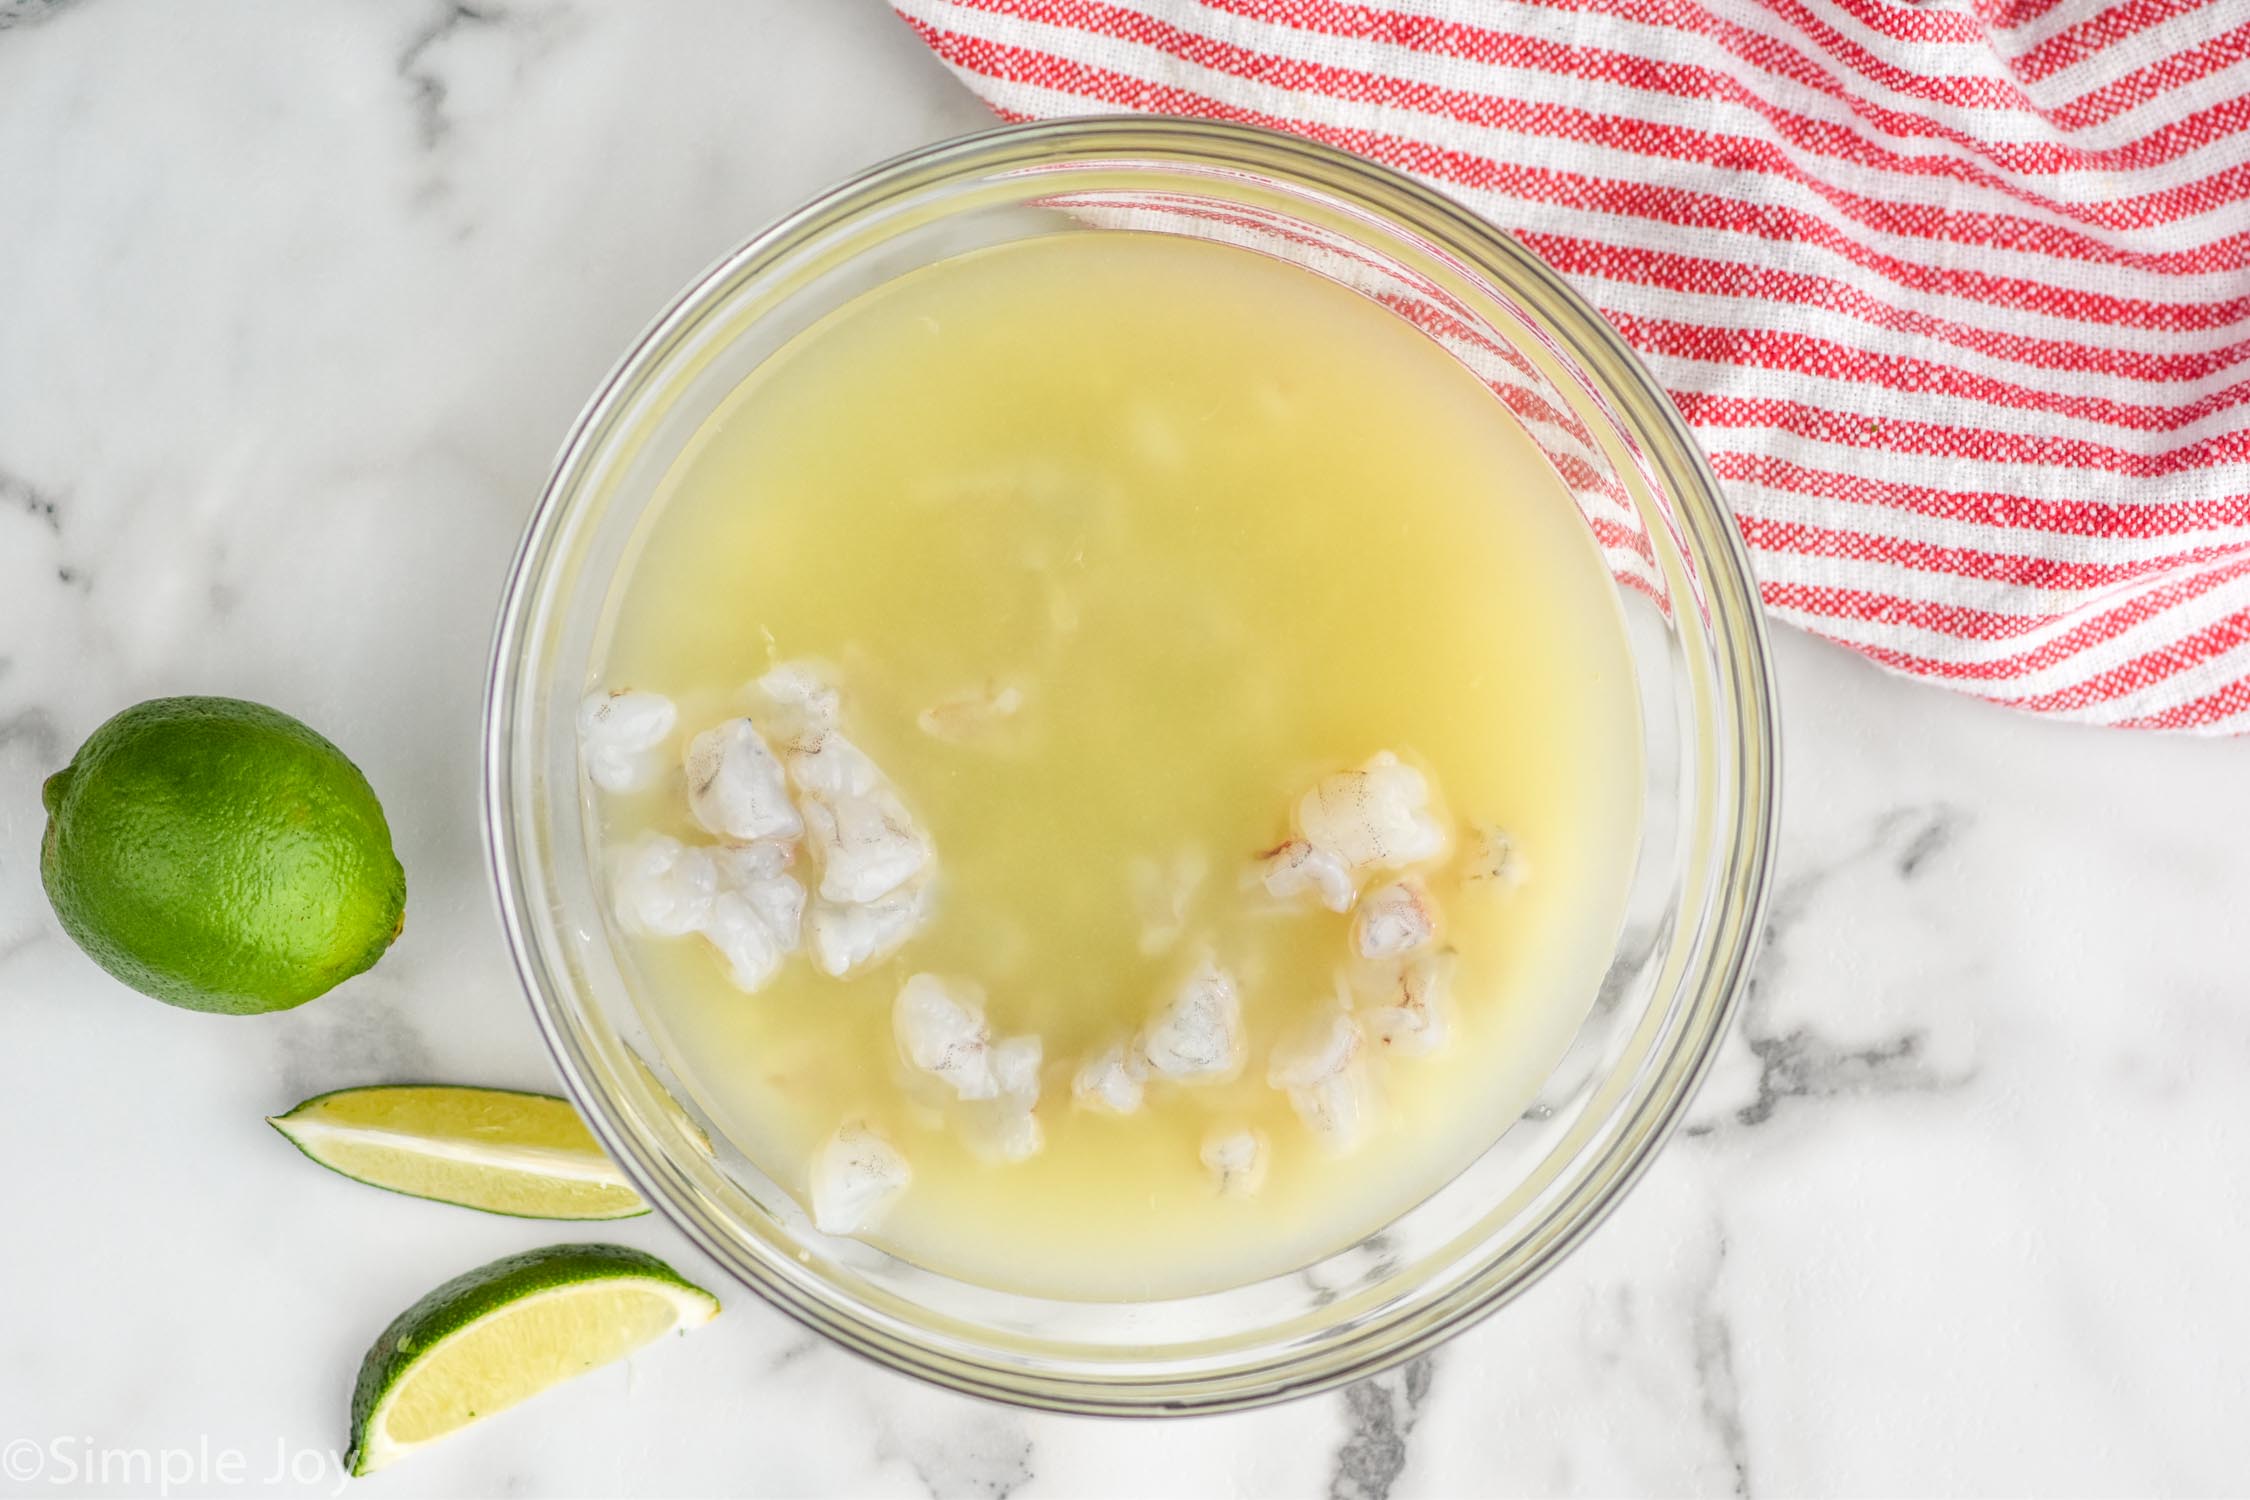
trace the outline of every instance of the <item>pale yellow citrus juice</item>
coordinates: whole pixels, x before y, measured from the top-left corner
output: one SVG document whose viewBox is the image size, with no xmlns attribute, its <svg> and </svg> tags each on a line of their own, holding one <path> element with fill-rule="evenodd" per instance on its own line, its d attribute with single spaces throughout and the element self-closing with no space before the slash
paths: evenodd
<svg viewBox="0 0 2250 1500">
<path fill-rule="evenodd" d="M 1036 1295 L 1112 1299 L 1183 1295 L 1294 1269 L 1370 1233 L 1454 1176 L 1520 1115 L 1583 1018 L 1614 948 L 1637 835 L 1639 728 L 1616 594 L 1566 492 L 1492 392 L 1424 335 L 1356 293 L 1248 251 L 1148 233 L 1064 234 L 946 260 L 879 288 L 800 336 L 732 395 L 667 479 L 613 602 L 595 689 L 662 694 L 677 710 L 651 776 L 591 796 L 610 844 L 666 833 L 695 848 L 726 843 L 691 812 L 683 747 L 708 727 L 742 714 L 787 762 L 785 714 L 747 685 L 782 664 L 813 663 L 835 695 L 838 730 L 881 772 L 922 849 L 916 926 L 898 949 L 837 978 L 798 947 L 748 993 L 713 940 L 621 934 L 624 964 L 676 1067 L 728 1137 L 786 1189 L 809 1203 L 819 1154 L 847 1121 L 878 1138 L 903 1171 L 859 1237 L 934 1271 Z M 1359 957 L 1354 912 L 1268 889 L 1262 857 L 1297 834 L 1301 799 L 1387 751 L 1420 776 L 1443 851 L 1353 873 L 1355 903 L 1405 877 L 1433 918 L 1417 950 L 1446 988 L 1442 1042 L 1394 1050 L 1374 1015 L 1403 959 Z M 1036 1099 L 1018 1082 L 1015 1146 L 995 1152 L 988 1103 L 957 1097 L 901 1043 L 900 992 L 914 974 L 980 989 L 990 1040 L 1037 1038 Z M 1185 1080 L 1148 1065 L 1164 1005 L 1200 972 L 1222 974 L 1237 1011 L 1231 1058 Z M 1291 1035 L 1332 1023 L 1353 1052 L 1355 1126 L 1330 1130 L 1274 1072 Z M 1115 1046 L 1137 1075 L 1128 1113 L 1073 1087 L 1088 1063 Z M 819 906 L 823 870 L 809 832 L 773 852 Z M 1238 1173 L 1206 1161 L 1223 1137 L 1242 1150 Z"/>
</svg>

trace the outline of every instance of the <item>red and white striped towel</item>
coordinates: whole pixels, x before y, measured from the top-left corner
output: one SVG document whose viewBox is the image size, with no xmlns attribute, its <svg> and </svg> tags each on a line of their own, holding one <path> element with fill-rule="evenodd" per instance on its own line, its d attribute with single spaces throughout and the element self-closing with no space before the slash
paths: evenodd
<svg viewBox="0 0 2250 1500">
<path fill-rule="evenodd" d="M 939 56 L 1009 119 L 1132 110 L 1234 119 L 1294 131 L 1415 174 L 1512 231 L 1571 280 L 1639 350 L 1700 435 L 1739 518 L 1768 608 L 1887 666 L 2023 709 L 2104 724 L 2211 732 L 2250 732 L 2250 0 L 1405 0 L 893 0 Z"/>
</svg>

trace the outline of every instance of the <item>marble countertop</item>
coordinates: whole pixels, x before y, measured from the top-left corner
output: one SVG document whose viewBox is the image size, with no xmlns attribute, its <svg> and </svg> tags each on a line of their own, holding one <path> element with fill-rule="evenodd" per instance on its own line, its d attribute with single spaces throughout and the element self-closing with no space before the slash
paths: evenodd
<svg viewBox="0 0 2250 1500">
<path fill-rule="evenodd" d="M 523 1225 L 379 1195 L 309 1170 L 259 1119 L 319 1089 L 410 1075 L 551 1088 L 553 1079 L 506 960 L 481 871 L 473 764 L 483 657 L 503 567 L 565 427 L 625 341 L 694 273 L 781 208 L 869 161 L 988 120 L 876 0 L 269 4 L 78 0 L 0 36 L 0 1180 L 0 1493 L 331 1493 L 351 1371 L 387 1316 L 447 1274 L 527 1243 Z M 2050 726 L 1890 679 L 1850 655 L 1781 631 L 1788 802 L 1779 893 L 1753 994 L 1689 1128 L 1591 1243 L 1520 1302 L 1424 1362 L 1346 1393 L 1257 1414 L 1149 1427 L 1024 1415 L 924 1389 L 817 1343 L 739 1289 L 710 1331 L 592 1376 L 363 1484 L 373 1494 L 905 1496 L 2087 1493 L 2239 1491 L 2250 1484 L 2250 854 L 2250 749 Z M 384 793 L 414 885 L 413 923 L 381 967 L 324 1002 L 250 1023 L 170 1011 L 112 984 L 59 935 L 37 884 L 38 784 L 109 713 L 140 698 L 187 691 L 238 694 L 292 709 L 349 747 Z M 615 1231 L 723 1284 L 662 1222 Z"/>
</svg>

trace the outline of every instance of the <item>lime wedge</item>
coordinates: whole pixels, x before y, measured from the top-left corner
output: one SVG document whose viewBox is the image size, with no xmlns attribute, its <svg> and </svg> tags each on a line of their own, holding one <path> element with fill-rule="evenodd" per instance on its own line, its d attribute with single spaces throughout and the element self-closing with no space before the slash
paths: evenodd
<svg viewBox="0 0 2250 1500">
<path fill-rule="evenodd" d="M 394 1320 L 370 1348 L 360 1368 L 352 1403 L 350 1445 L 343 1464 L 354 1475 L 370 1474 L 409 1452 L 576 1376 L 626 1356 L 668 1333 L 700 1327 L 719 1312 L 718 1300 L 651 1255 L 615 1244 L 556 1245 L 503 1258 L 444 1283 Z"/>
<path fill-rule="evenodd" d="M 341 1090 L 309 1099 L 268 1122 L 315 1162 L 359 1181 L 391 1191 L 507 1215 L 547 1219 L 604 1220 L 644 1214 L 649 1208 L 610 1161 L 566 1100 L 544 1095 L 465 1087 L 402 1085 Z"/>
</svg>

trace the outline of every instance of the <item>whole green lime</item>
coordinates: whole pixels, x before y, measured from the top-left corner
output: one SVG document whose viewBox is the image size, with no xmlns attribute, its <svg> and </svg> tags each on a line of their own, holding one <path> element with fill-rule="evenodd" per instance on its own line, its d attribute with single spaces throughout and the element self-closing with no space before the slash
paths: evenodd
<svg viewBox="0 0 2250 1500">
<path fill-rule="evenodd" d="M 297 1006 L 374 965 L 402 928 L 406 884 L 380 804 L 363 774 L 336 746 L 301 722 L 266 706 L 224 697 L 154 699 L 123 711 L 96 730 L 42 790 L 48 817 L 40 861 L 45 889 L 64 929 L 97 963 L 122 982 L 169 1004 L 202 1011 L 253 1015 Z"/>
</svg>

